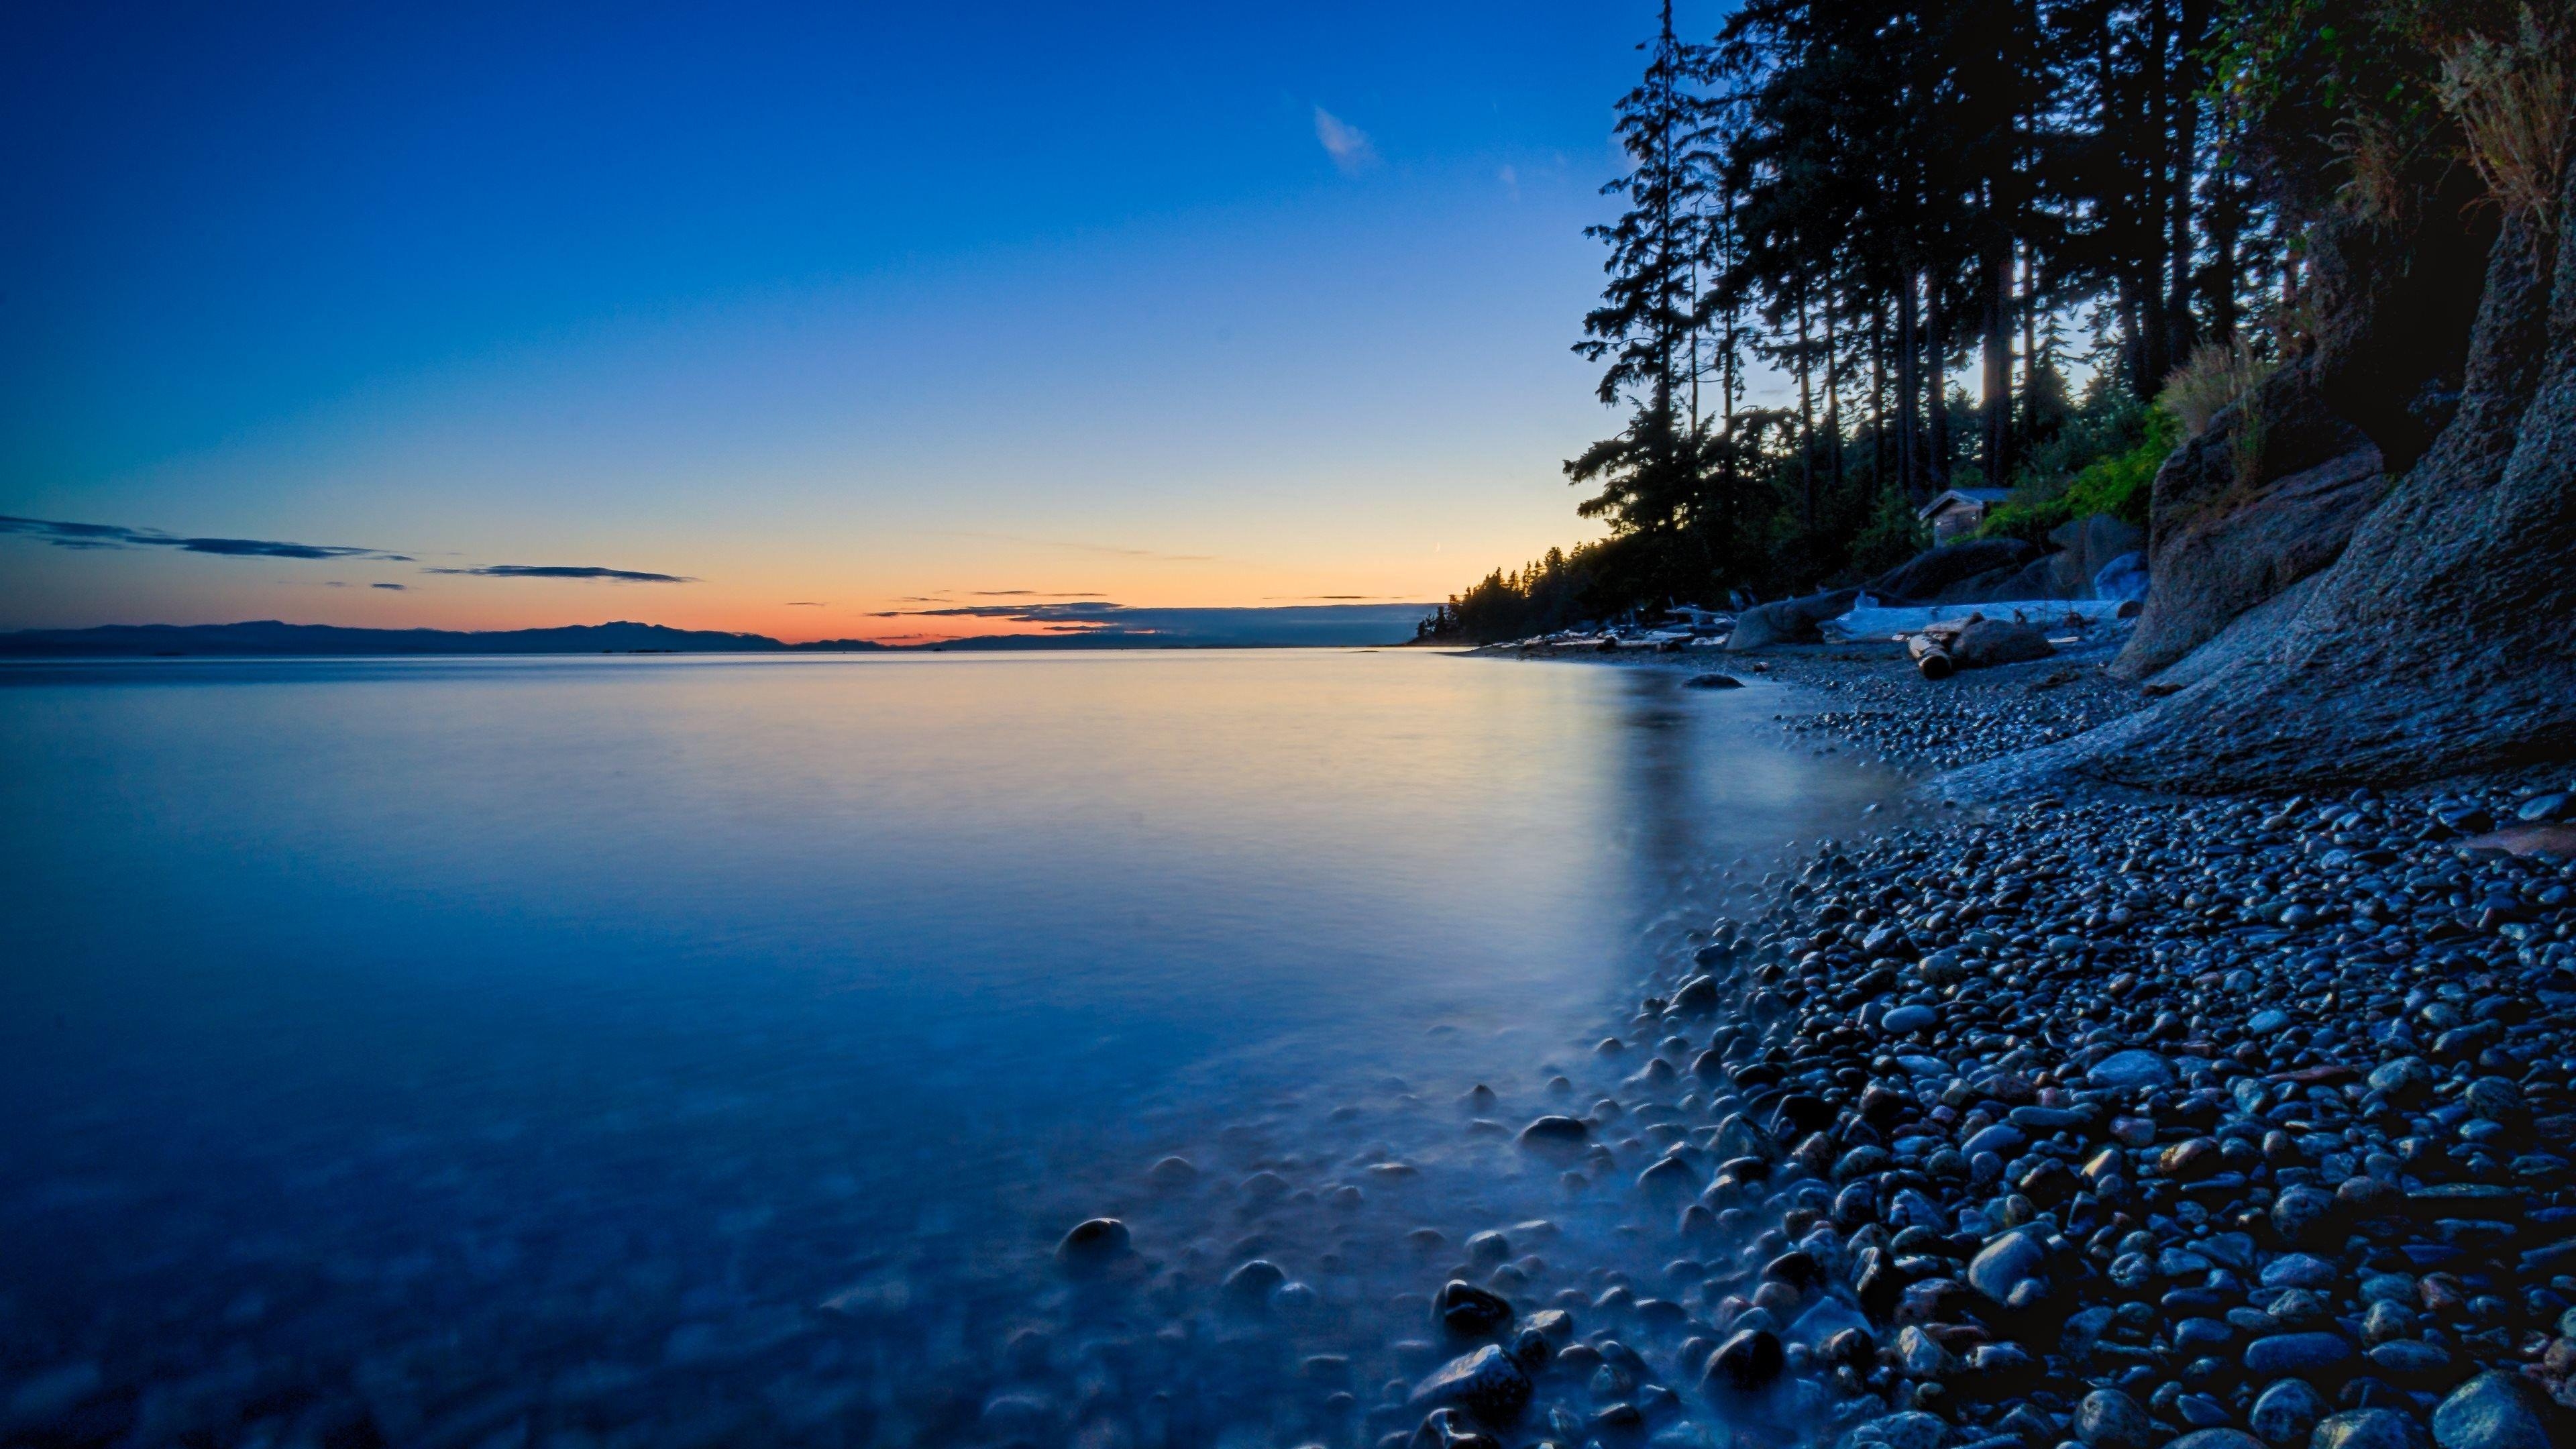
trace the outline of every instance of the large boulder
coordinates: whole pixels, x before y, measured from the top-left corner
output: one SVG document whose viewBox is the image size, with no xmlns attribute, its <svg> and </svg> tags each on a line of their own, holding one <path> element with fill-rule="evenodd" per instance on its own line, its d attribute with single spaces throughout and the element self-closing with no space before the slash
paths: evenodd
<svg viewBox="0 0 2576 1449">
<path fill-rule="evenodd" d="M 1860 589 L 1848 588 L 1758 606 L 1740 612 L 1726 648 L 1739 652 L 1784 643 L 1813 643 L 1822 641 L 1820 624 L 1851 610 L 1860 595 Z"/>
<path fill-rule="evenodd" d="M 2019 620 L 1982 619 L 1963 627 L 1950 647 L 1954 662 L 1967 669 L 2031 661 L 2051 656 L 2055 651 L 2042 628 Z"/>
<path fill-rule="evenodd" d="M 2176 450 L 2155 476 L 2150 567 L 2154 585 L 2136 629 L 2113 666 L 2114 674 L 2135 680 L 2153 674 L 2217 635 L 2232 619 L 2333 563 L 2387 488 L 2381 452 L 2359 430 L 2325 412 L 2316 389 L 2294 371 L 2285 371 L 2218 416 L 2208 431 Z M 2251 477 L 2236 476 L 2250 463 Z"/>
<path fill-rule="evenodd" d="M 2096 596 L 2095 579 L 2117 559 L 2144 549 L 2145 536 L 2135 527 L 2111 515 L 2098 513 L 2062 525 L 2048 536 L 2058 551 L 2050 555 L 2053 592 L 2035 597 L 2078 599 Z"/>
<path fill-rule="evenodd" d="M 1979 538 L 1936 547 L 1870 581 L 1865 590 L 1884 603 L 1925 604 L 1944 602 L 1972 602 L 1951 597 L 1954 591 L 2009 576 L 2043 556 L 2040 547 L 2018 538 Z"/>
</svg>

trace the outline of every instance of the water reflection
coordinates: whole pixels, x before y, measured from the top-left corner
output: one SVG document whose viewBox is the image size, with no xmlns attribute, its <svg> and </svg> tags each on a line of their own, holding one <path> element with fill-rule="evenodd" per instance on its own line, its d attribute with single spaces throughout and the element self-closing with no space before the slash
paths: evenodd
<svg viewBox="0 0 2576 1449">
<path fill-rule="evenodd" d="M 1382 1377 L 1414 1371 L 1425 1294 L 1474 1231 L 1548 1219 L 1513 1244 L 1539 1297 L 1635 1257 L 1619 1216 L 1512 1149 L 1503 1130 L 1551 1107 L 1551 1077 L 1589 1094 L 1618 1080 L 1586 1047 L 1711 898 L 1711 860 L 1847 824 L 1884 782 L 1779 748 L 1769 691 L 1684 691 L 1670 671 L 1304 652 L 870 660 L 193 661 L 0 669 L 0 901 L 13 941 L 0 989 L 0 1154 L 0 1404 L 57 1441 L 360 1442 L 852 1442 L 1103 1434 L 1204 1443 L 1237 1429 L 1354 1442 Z M 1134 1224 L 1139 1274 L 1115 1303 L 1081 1301 L 1048 1263 L 1063 1228 L 1104 1211 Z M 1311 1293 L 1253 1324 L 1227 1314 L 1224 1279 L 1257 1256 Z M 1340 1387 L 1299 1367 L 1316 1354 L 1347 1359 Z M 1182 1181 L 1148 1177 L 1163 1156 L 1190 1161 Z"/>
</svg>

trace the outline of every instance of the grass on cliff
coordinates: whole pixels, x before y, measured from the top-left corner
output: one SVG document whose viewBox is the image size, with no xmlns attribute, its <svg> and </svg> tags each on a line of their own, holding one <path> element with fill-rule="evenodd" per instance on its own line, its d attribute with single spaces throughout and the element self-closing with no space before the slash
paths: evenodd
<svg viewBox="0 0 2576 1449">
<path fill-rule="evenodd" d="M 2445 51 L 2438 93 L 2443 106 L 2457 120 L 2466 139 L 2468 157 L 2500 206 L 2509 213 L 2531 213 L 2554 230 L 2560 166 L 2569 138 L 2572 90 L 2566 60 L 2566 34 L 2543 27 L 2528 5 L 2521 12 L 2519 34 L 2502 39 L 2477 35 Z"/>
</svg>

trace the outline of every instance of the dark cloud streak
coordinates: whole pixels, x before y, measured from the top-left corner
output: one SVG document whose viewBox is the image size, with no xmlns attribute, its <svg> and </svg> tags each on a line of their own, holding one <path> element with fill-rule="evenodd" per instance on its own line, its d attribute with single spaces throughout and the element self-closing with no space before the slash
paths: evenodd
<svg viewBox="0 0 2576 1449">
<path fill-rule="evenodd" d="M 284 541 L 205 536 L 176 536 L 154 529 L 37 519 L 0 515 L 0 533 L 28 536 L 52 546 L 76 550 L 162 548 L 214 556 L 296 559 L 302 560 L 369 559 L 393 562 L 413 562 L 410 556 L 367 547 L 314 545 Z"/>
<path fill-rule="evenodd" d="M 693 577 L 592 566 L 567 566 L 494 565 L 468 568 L 429 568 L 422 571 L 429 574 L 503 578 L 518 578 L 594 580 L 627 583 L 664 583 L 677 584 L 698 582 Z"/>
<path fill-rule="evenodd" d="M 1136 607 L 1101 600 L 997 604 L 959 604 L 875 613 L 874 618 L 966 618 L 1035 626 L 1036 634 L 1015 636 L 1104 645 L 1282 645 L 1331 646 L 1379 645 L 1406 639 L 1428 605 L 1408 603 L 1316 604 L 1258 607 Z"/>
</svg>

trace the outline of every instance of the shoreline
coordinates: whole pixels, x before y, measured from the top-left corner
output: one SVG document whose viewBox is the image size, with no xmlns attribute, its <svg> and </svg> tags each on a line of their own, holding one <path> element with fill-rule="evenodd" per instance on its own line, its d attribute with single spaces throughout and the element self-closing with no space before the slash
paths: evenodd
<svg viewBox="0 0 2576 1449">
<path fill-rule="evenodd" d="M 2576 1127 L 2576 828 L 2497 829 L 2568 782 L 2560 771 L 2483 777 L 2343 798 L 2171 797 L 2059 781 L 2031 797 L 1919 812 L 1849 843 L 1826 842 L 1746 918 L 1711 923 L 1695 962 L 1647 994 L 1617 1044 L 1645 1061 L 1618 1102 L 1526 1126 L 1627 1175 L 1682 1249 L 1705 1251 L 1619 1403 L 1585 1366 L 1636 1350 L 1617 1325 L 1527 1323 L 1426 1379 L 1383 1446 L 1612 1440 L 1614 1429 L 1665 1445 L 1807 1441 L 1910 1448 L 2029 1445 L 2500 1449 L 2568 1441 L 2576 1391 L 2576 1182 L 2565 1154 Z M 2146 703 L 2100 671 L 2112 650 L 2098 645 L 1928 684 L 1893 653 L 1833 644 L 1755 655 L 1569 654 L 1575 661 L 1765 674 L 1822 707 L 1780 719 L 1819 749 L 1864 749 L 1937 791 L 1939 775 L 2066 739 Z M 1642 1111 L 1690 1123 L 1647 1163 L 1605 1148 Z"/>
</svg>

